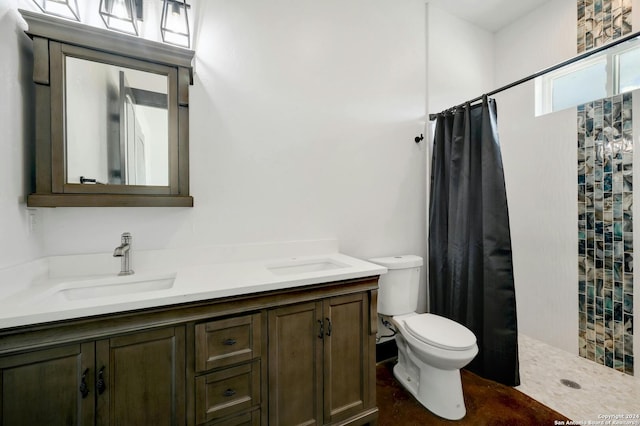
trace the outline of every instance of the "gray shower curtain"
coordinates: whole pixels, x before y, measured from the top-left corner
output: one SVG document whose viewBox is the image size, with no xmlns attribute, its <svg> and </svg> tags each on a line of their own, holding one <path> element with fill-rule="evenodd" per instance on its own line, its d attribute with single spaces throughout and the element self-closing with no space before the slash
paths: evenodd
<svg viewBox="0 0 640 426">
<path fill-rule="evenodd" d="M 483 377 L 511 386 L 519 385 L 519 370 L 516 307 L 509 222 L 503 169 L 497 131 L 496 102 L 484 96 L 482 104 L 464 106 L 437 115 L 432 161 L 430 205 L 429 210 L 429 274 L 430 312 L 447 317 L 464 325 L 477 335 L 479 353 L 467 368 Z"/>
</svg>

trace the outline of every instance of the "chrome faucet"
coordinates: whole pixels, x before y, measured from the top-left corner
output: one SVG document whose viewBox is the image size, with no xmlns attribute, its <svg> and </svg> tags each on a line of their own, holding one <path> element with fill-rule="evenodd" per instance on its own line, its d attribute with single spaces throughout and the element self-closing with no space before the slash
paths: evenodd
<svg viewBox="0 0 640 426">
<path fill-rule="evenodd" d="M 132 240 L 132 235 L 128 232 L 126 232 L 121 235 L 121 245 L 115 248 L 113 255 L 115 257 L 121 257 L 121 270 L 118 275 L 130 275 L 135 273 L 131 268 L 130 261 L 130 255 Z"/>
</svg>

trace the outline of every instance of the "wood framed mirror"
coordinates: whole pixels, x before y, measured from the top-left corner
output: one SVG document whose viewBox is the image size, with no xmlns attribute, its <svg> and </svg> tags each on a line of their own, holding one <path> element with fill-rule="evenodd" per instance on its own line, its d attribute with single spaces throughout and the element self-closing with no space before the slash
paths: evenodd
<svg viewBox="0 0 640 426">
<path fill-rule="evenodd" d="M 193 51 L 41 14 L 19 10 L 28 25 L 27 33 L 33 41 L 35 97 L 36 171 L 36 191 L 27 197 L 27 206 L 34 207 L 127 206 L 156 206 L 193 207 L 193 199 L 189 194 L 189 87 L 192 83 L 192 67 Z"/>
</svg>

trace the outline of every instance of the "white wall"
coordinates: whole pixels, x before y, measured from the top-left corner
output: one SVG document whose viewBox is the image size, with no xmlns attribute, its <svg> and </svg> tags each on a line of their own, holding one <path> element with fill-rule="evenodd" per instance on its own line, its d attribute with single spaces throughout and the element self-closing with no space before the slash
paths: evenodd
<svg viewBox="0 0 640 426">
<path fill-rule="evenodd" d="M 519 326 L 520 331 L 530 336 L 576 354 L 578 346 L 577 261 L 577 174 L 576 117 L 575 108 L 536 118 L 534 112 L 534 83 L 530 82 L 497 94 L 499 134 L 501 142 L 510 215 Z M 512 82 L 572 57 L 576 55 L 577 16 L 575 1 L 553 0 L 495 34 L 496 56 L 495 68 L 497 86 Z"/>
<path fill-rule="evenodd" d="M 578 315 L 577 176 L 576 113 L 574 108 L 535 118 L 533 106 L 533 84 L 526 84 L 497 96 L 500 134 L 509 207 L 519 327 L 519 331 L 530 336 L 576 354 L 578 345 Z"/>
<path fill-rule="evenodd" d="M 29 192 L 34 180 L 29 165 L 33 160 L 31 145 L 34 136 L 31 112 L 33 105 L 33 89 L 30 81 L 32 64 L 31 43 L 23 33 L 23 27 L 17 23 L 17 0 L 0 0 L 0 88 L 0 263 L 0 267 L 16 264 L 40 256 L 42 252 L 41 243 L 41 236 L 29 232 L 29 213 L 25 206 L 25 195 Z"/>
<path fill-rule="evenodd" d="M 191 138 L 202 142 L 192 147 L 192 157 L 210 159 L 191 165 L 195 175 L 209 171 L 208 179 L 194 179 L 193 189 L 200 207 L 193 215 L 228 226 L 207 228 L 201 238 L 223 241 L 247 241 L 339 235 L 345 249 L 354 252 L 371 252 L 374 245 L 390 254 L 410 247 L 400 241 L 421 241 L 419 223 L 423 221 L 421 202 L 425 156 L 421 146 L 411 142 L 424 118 L 424 6 L 420 1 L 410 0 L 393 5 L 383 0 L 329 1 L 251 1 L 202 1 L 197 13 L 202 22 L 195 36 L 197 45 L 196 81 L 191 99 L 193 122 Z"/>
<path fill-rule="evenodd" d="M 110 251 L 117 245 L 121 231 L 131 231 L 137 248 L 156 249 L 207 245 L 331 238 L 339 239 L 342 252 L 363 258 L 406 253 L 425 255 L 425 169 L 426 159 L 425 144 L 415 144 L 412 139 L 423 130 L 425 110 L 425 9 L 424 0 L 325 0 L 321 2 L 310 0 L 207 0 L 194 3 L 196 74 L 190 97 L 191 194 L 195 197 L 195 208 L 74 208 L 38 209 L 38 244 L 25 244 L 24 205 L 18 200 L 26 193 L 22 184 L 13 184 L 10 195 L 3 195 L 0 210 L 2 225 L 18 241 L 19 251 L 0 248 L 0 265 L 7 265 L 45 255 Z M 9 4 L 10 17 L 2 20 L 0 48 L 13 59 L 3 63 L 3 75 L 2 120 L 10 113 L 12 134 L 2 138 L 2 149 L 11 151 L 0 157 L 0 173 L 12 172 L 0 184 L 16 181 L 24 172 L 24 145 L 29 141 L 21 123 L 29 113 L 30 102 L 20 109 L 31 78 L 28 71 L 22 72 L 17 49 L 16 6 L 27 7 L 27 0 Z"/>
<path fill-rule="evenodd" d="M 577 13 L 575 0 L 551 0 L 524 17 L 495 33 L 495 79 L 496 87 L 504 85 L 520 79 L 573 57 L 577 54 L 576 40 L 577 36 Z"/>
<path fill-rule="evenodd" d="M 433 114 L 462 103 L 481 95 L 494 88 L 494 57 L 493 34 L 468 22 L 456 17 L 434 5 L 428 3 L 428 67 L 427 71 L 428 81 L 428 112 Z"/>
</svg>

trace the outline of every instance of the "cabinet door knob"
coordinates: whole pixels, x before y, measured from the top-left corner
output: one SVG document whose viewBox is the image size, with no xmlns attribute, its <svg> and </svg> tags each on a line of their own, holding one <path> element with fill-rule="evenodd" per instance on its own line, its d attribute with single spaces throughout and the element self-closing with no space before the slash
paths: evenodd
<svg viewBox="0 0 640 426">
<path fill-rule="evenodd" d="M 236 344 L 237 343 L 236 339 L 230 338 L 229 338 L 223 341 L 223 343 L 224 345 L 231 346 Z"/>
<path fill-rule="evenodd" d="M 225 390 L 223 394 L 224 394 L 225 397 L 230 397 L 235 395 L 236 393 L 236 391 L 232 389 L 228 388 L 230 389 Z"/>
<path fill-rule="evenodd" d="M 83 373 L 81 377 L 81 383 L 79 389 L 83 399 L 87 397 L 89 393 L 89 389 L 87 384 L 86 381 L 86 375 L 87 375 L 89 371 L 88 367 Z"/>
<path fill-rule="evenodd" d="M 105 367 L 104 366 L 99 370 L 98 375 L 98 379 L 96 385 L 97 390 L 99 395 L 101 395 L 106 389 L 106 383 L 103 376 L 104 371 Z"/>
<path fill-rule="evenodd" d="M 327 330 L 326 334 L 327 336 L 331 336 L 332 330 L 332 324 L 330 318 L 327 317 L 326 319 L 327 323 Z"/>
<path fill-rule="evenodd" d="M 324 322 L 321 320 L 317 320 L 317 321 L 319 325 L 319 331 L 318 338 L 322 339 L 324 336 Z"/>
</svg>

